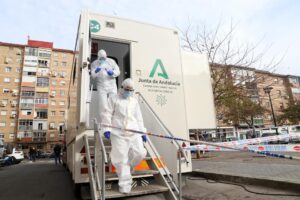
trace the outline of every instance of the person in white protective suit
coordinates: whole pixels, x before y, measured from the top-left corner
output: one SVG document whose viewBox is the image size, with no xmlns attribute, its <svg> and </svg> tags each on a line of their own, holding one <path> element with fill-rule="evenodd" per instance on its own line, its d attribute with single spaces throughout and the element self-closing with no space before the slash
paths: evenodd
<svg viewBox="0 0 300 200">
<path fill-rule="evenodd" d="M 111 139 L 112 149 L 111 154 L 111 158 L 112 164 L 116 167 L 116 171 L 119 178 L 119 191 L 122 193 L 129 193 L 131 190 L 132 178 L 131 173 L 134 167 L 140 163 L 145 157 L 147 153 L 143 145 L 143 142 L 147 142 L 147 138 L 146 135 L 142 135 L 122 130 L 104 127 L 104 135 L 107 139 Z M 109 125 L 120 128 L 125 129 L 131 129 L 145 132 L 146 130 L 144 126 L 143 120 L 140 108 L 137 99 L 133 97 L 134 87 L 132 79 L 125 79 L 122 84 L 122 87 L 117 95 L 109 97 L 107 110 L 103 113 L 102 118 L 101 124 L 105 125 Z"/>
<path fill-rule="evenodd" d="M 107 54 L 106 54 L 105 50 L 101 49 L 98 53 L 98 59 L 94 61 L 91 65 L 91 76 L 95 81 L 97 87 L 98 103 L 99 111 L 98 109 L 99 116 L 97 117 L 100 117 L 102 112 L 104 112 L 104 111 L 107 106 L 108 95 L 115 94 L 117 93 L 116 77 L 120 76 L 120 72 L 119 67 L 113 59 L 107 58 Z"/>
</svg>

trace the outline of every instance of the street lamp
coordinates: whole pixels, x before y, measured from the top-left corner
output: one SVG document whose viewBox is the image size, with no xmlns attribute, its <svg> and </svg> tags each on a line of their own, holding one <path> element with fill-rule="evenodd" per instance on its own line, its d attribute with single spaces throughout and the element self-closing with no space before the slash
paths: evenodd
<svg viewBox="0 0 300 200">
<path fill-rule="evenodd" d="M 273 87 L 268 86 L 264 88 L 263 89 L 266 94 L 268 94 L 269 98 L 269 100 L 271 108 L 273 118 L 274 126 L 277 127 L 277 125 L 274 111 L 271 98 L 270 93 L 273 88 Z"/>
</svg>

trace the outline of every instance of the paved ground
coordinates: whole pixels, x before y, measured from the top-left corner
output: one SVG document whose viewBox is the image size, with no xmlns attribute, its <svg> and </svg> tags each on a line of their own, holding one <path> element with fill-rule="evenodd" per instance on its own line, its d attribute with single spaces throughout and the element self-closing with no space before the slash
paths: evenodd
<svg viewBox="0 0 300 200">
<path fill-rule="evenodd" d="M 34 163 L 25 162 L 20 164 L 6 167 L 0 167 L 0 200 L 76 200 L 74 194 L 70 175 L 66 171 L 62 166 L 56 166 L 53 160 L 47 160 L 43 161 L 38 161 Z"/>
<path fill-rule="evenodd" d="M 231 152 L 224 152 L 222 153 L 214 153 L 206 154 L 207 158 L 203 158 L 198 160 L 193 160 L 193 170 L 197 170 L 202 172 L 215 173 L 245 177 L 261 178 L 265 179 L 283 181 L 296 183 L 300 184 L 300 161 L 296 160 L 290 160 L 277 158 L 273 158 L 261 156 L 257 156 L 252 154 L 247 153 Z"/>
<path fill-rule="evenodd" d="M 43 161 L 39 161 L 32 163 L 25 162 L 17 165 L 0 168 L 0 200 L 76 200 L 76 197 L 74 196 L 73 187 L 70 175 L 62 166 L 55 166 L 52 160 L 45 160 Z M 239 186 L 227 184 L 211 182 L 201 178 L 196 178 L 195 181 L 193 177 L 187 179 L 187 183 L 183 190 L 184 199 L 189 200 L 235 200 L 244 199 L 273 200 L 279 200 L 283 199 L 288 200 L 293 200 L 300 199 L 300 197 L 278 196 L 266 195 L 259 195 L 247 192 Z M 273 190 L 269 188 L 247 186 L 248 189 L 258 192 L 267 193 L 279 193 L 283 194 L 288 192 L 277 190 Z M 127 200 L 163 200 L 162 196 L 158 195 L 150 195 L 152 196 L 143 197 L 127 198 Z M 198 166 L 198 161 L 195 162 Z"/>
<path fill-rule="evenodd" d="M 268 157 L 261 155 L 245 152 L 235 152 L 231 151 L 233 152 L 208 152 L 201 156 L 203 157 L 199 159 L 197 159 L 202 161 L 223 162 L 245 163 L 250 163 L 279 164 L 299 165 L 300 161 L 298 160 L 294 160 L 284 159 L 280 158 Z M 281 152 L 282 154 L 286 154 L 300 157 L 300 152 Z"/>
</svg>

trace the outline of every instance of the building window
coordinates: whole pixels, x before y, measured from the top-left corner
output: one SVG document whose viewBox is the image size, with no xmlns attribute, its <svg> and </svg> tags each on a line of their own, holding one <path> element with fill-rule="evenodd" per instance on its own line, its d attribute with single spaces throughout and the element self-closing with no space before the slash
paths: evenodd
<svg viewBox="0 0 300 200">
<path fill-rule="evenodd" d="M 65 96 L 65 91 L 64 90 L 60 90 L 60 96 Z"/>
<path fill-rule="evenodd" d="M 10 78 L 4 78 L 4 82 L 7 83 L 9 83 L 10 82 Z"/>
<path fill-rule="evenodd" d="M 62 55 L 62 58 L 66 58 L 66 54 L 64 52 Z"/>
<path fill-rule="evenodd" d="M 46 60 L 38 60 L 39 67 L 48 67 L 48 61 Z"/>
<path fill-rule="evenodd" d="M 64 123 L 59 123 L 59 134 L 63 134 L 64 127 Z"/>
<path fill-rule="evenodd" d="M 57 53 L 53 53 L 54 57 L 58 57 L 58 54 Z"/>
<path fill-rule="evenodd" d="M 60 74 L 61 78 L 65 78 L 67 74 L 65 73 L 67 72 L 61 72 Z"/>
<path fill-rule="evenodd" d="M 56 112 L 55 111 L 51 111 L 51 116 L 55 116 L 56 114 Z"/>
<path fill-rule="evenodd" d="M 54 90 L 52 91 L 51 92 L 50 96 L 53 97 L 57 96 L 56 95 L 56 91 Z"/>
<path fill-rule="evenodd" d="M 62 67 L 66 67 L 67 66 L 67 62 L 62 62 Z"/>
<path fill-rule="evenodd" d="M 25 55 L 36 56 L 38 56 L 38 49 L 36 48 L 31 48 L 27 47 L 26 49 L 25 47 Z"/>
<path fill-rule="evenodd" d="M 37 86 L 40 87 L 48 87 L 49 85 L 49 79 L 48 78 L 44 78 L 38 77 L 37 80 Z"/>
<path fill-rule="evenodd" d="M 284 110 L 284 103 L 281 102 L 280 105 L 280 109 L 283 110 Z"/>
<path fill-rule="evenodd" d="M 64 81 L 60 81 L 60 85 L 63 86 L 65 86 L 66 82 Z"/>
<path fill-rule="evenodd" d="M 9 139 L 11 139 L 11 140 L 15 139 L 15 134 L 14 133 L 10 133 L 9 135 Z"/>
<path fill-rule="evenodd" d="M 0 139 L 4 139 L 4 134 L 2 133 L 0 133 Z"/>
<path fill-rule="evenodd" d="M 0 122 L 0 127 L 5 127 L 6 126 L 6 122 Z"/>
<path fill-rule="evenodd" d="M 48 98 L 38 98 L 36 99 L 35 100 L 35 104 L 48 104 Z"/>
<path fill-rule="evenodd" d="M 15 127 L 16 123 L 15 122 L 11 122 L 10 125 L 11 127 Z"/>
<path fill-rule="evenodd" d="M 278 81 L 278 78 L 275 78 L 274 80 L 274 84 L 275 82 L 277 85 Z"/>
<path fill-rule="evenodd" d="M 19 130 L 32 130 L 33 122 L 33 120 L 21 120 L 23 119 L 19 120 Z"/>
<path fill-rule="evenodd" d="M 33 91 L 21 91 L 21 96 L 28 97 L 33 97 L 35 94 L 35 92 Z"/>
<path fill-rule="evenodd" d="M 35 104 L 48 104 L 48 99 L 44 98 L 37 98 L 39 99 L 35 99 Z"/>
<path fill-rule="evenodd" d="M 23 61 L 19 58 L 17 58 L 16 61 L 16 63 L 21 64 L 22 62 Z"/>
<path fill-rule="evenodd" d="M 1 101 L 2 105 L 6 105 L 8 102 L 8 100 L 6 99 L 4 99 Z"/>
<path fill-rule="evenodd" d="M 50 129 L 55 129 L 55 123 L 53 122 L 52 121 L 49 125 Z"/>
<path fill-rule="evenodd" d="M 27 115 L 28 116 L 32 114 L 32 110 L 22 110 L 21 113 L 23 115 Z"/>
<path fill-rule="evenodd" d="M 65 105 L 65 102 L 64 101 L 60 101 L 59 104 L 60 105 Z"/>
<path fill-rule="evenodd" d="M 20 81 L 20 79 L 16 78 L 14 82 L 17 83 L 21 82 Z"/>
<path fill-rule="evenodd" d="M 60 115 L 63 116 L 65 115 L 65 111 L 60 111 Z"/>
<path fill-rule="evenodd" d="M 58 61 L 55 60 L 53 63 L 53 65 L 57 67 L 58 65 Z"/>
<path fill-rule="evenodd" d="M 39 57 L 50 58 L 51 56 L 51 51 L 44 49 L 39 49 Z"/>
<path fill-rule="evenodd" d="M 38 123 L 38 130 L 43 130 L 43 123 Z"/>
<path fill-rule="evenodd" d="M 56 105 L 56 101 L 51 101 L 51 105 L 55 106 Z"/>
<path fill-rule="evenodd" d="M 10 93 L 10 89 L 4 88 L 3 91 L 3 93 Z"/>
<path fill-rule="evenodd" d="M 5 72 L 11 72 L 12 70 L 12 68 L 10 67 L 5 67 Z"/>
<path fill-rule="evenodd" d="M 26 76 L 36 76 L 36 72 L 23 72 L 23 75 Z"/>
<path fill-rule="evenodd" d="M 7 64 L 13 63 L 12 62 L 12 58 L 8 57 L 5 57 L 4 63 Z"/>
<path fill-rule="evenodd" d="M 282 94 L 280 90 L 277 90 L 278 95 L 280 98 Z"/>
<path fill-rule="evenodd" d="M 57 83 L 57 81 L 56 80 L 52 80 L 52 85 L 56 85 Z"/>
<path fill-rule="evenodd" d="M 17 73 L 20 73 L 21 72 L 21 68 L 17 67 L 16 70 Z"/>
<path fill-rule="evenodd" d="M 47 119 L 48 115 L 48 114 L 47 110 L 39 110 L 41 111 L 37 111 L 37 118 L 40 119 Z"/>
<path fill-rule="evenodd" d="M 5 116 L 7 115 L 7 111 L 3 110 L 1 112 L 0 110 L 0 115 Z"/>
</svg>

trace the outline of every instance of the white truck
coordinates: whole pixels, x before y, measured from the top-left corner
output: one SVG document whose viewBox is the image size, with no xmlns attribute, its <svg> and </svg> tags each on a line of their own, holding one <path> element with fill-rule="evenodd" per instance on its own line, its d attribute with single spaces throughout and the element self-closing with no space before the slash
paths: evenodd
<svg viewBox="0 0 300 200">
<path fill-rule="evenodd" d="M 74 61 L 68 96 L 69 100 L 66 125 L 67 167 L 71 172 L 74 183 L 78 186 L 91 181 L 91 177 L 87 176 L 90 172 L 86 158 L 87 151 L 84 139 L 86 135 L 92 138 L 95 133 L 93 119 L 98 117 L 96 88 L 90 78 L 90 65 L 97 57 L 98 50 L 102 49 L 106 50 L 108 57 L 114 59 L 120 68 L 121 74 L 117 79 L 118 88 L 124 79 L 130 77 L 135 81 L 137 96 L 139 100 L 146 128 L 150 132 L 156 134 L 171 135 L 182 138 L 189 139 L 189 129 L 212 128 L 216 127 L 215 111 L 211 83 L 210 72 L 207 57 L 196 53 L 182 51 L 180 47 L 179 36 L 176 30 L 171 29 L 120 18 L 91 13 L 83 10 L 80 17 L 75 47 Z M 164 177 L 168 171 L 176 183 L 179 164 L 181 172 L 192 172 L 191 154 L 187 152 L 184 157 L 185 162 L 178 161 L 178 148 L 183 143 L 150 136 L 150 142 L 155 146 L 155 150 L 169 171 L 158 169 Z"/>
</svg>

